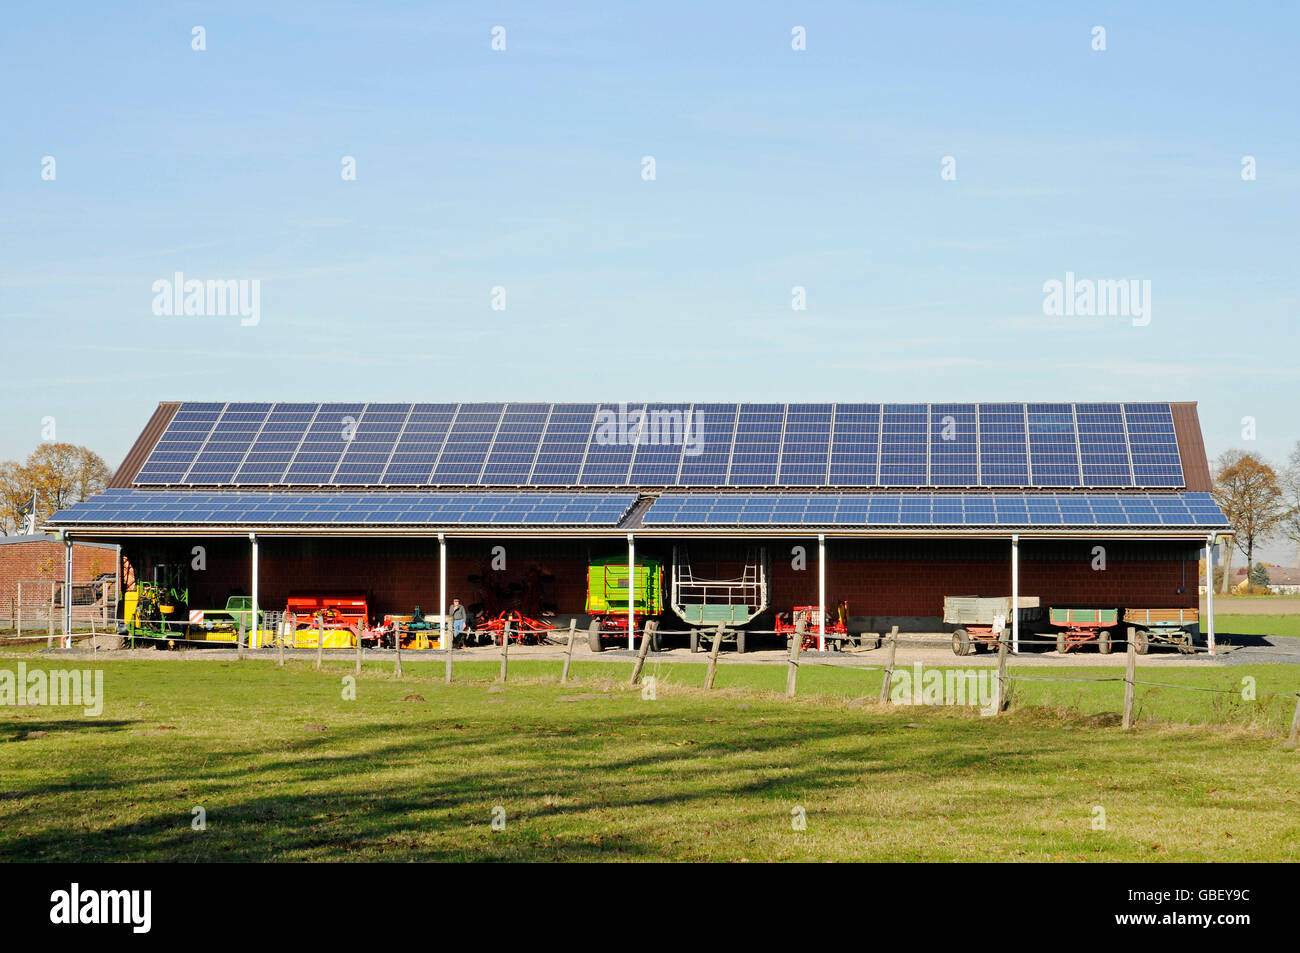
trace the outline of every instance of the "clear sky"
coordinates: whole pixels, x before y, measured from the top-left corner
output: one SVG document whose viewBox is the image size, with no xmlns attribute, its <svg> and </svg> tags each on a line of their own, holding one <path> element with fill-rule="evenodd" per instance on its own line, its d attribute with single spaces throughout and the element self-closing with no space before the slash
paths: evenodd
<svg viewBox="0 0 1300 953">
<path fill-rule="evenodd" d="M 90 445 L 115 466 L 160 400 L 1053 400 L 1197 400 L 1211 456 L 1236 445 L 1280 462 L 1300 436 L 1296 266 L 1299 187 L 1300 10 L 1295 3 L 677 3 L 87 2 L 8 5 L 0 31 L 0 314 L 5 340 L 0 387 L 0 459 L 26 457 L 53 416 L 59 439 Z M 155 315 L 153 284 L 179 272 L 188 278 L 260 281 L 260 318 Z M 1150 281 L 1150 318 L 1044 315 L 1044 282 L 1081 278 Z M 1256 418 L 1257 440 L 1242 441 L 1242 417 Z M 806 311 L 791 308 L 794 287 L 806 288 Z M 804 27 L 807 50 L 791 49 L 795 26 Z M 1243 156 L 1254 156 L 1256 179 L 1243 180 Z M 495 26 L 505 27 L 505 50 L 491 48 Z M 342 177 L 344 156 L 355 158 L 355 181 Z M 1095 26 L 1105 27 L 1105 50 L 1093 50 Z M 495 287 L 505 288 L 505 310 L 492 309 Z"/>
</svg>

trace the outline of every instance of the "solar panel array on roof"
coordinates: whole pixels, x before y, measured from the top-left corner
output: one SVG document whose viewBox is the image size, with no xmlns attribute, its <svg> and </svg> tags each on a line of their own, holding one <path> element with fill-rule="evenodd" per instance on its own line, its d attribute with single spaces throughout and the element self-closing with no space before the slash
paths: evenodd
<svg viewBox="0 0 1300 953">
<path fill-rule="evenodd" d="M 294 525 L 483 525 L 616 526 L 638 500 L 635 493 L 570 493 L 554 491 L 500 492 L 339 492 L 156 490 L 115 489 L 70 507 L 50 517 L 50 524 L 98 525 L 125 524 L 227 525 L 231 524 Z"/>
<path fill-rule="evenodd" d="M 642 517 L 643 526 L 838 526 L 842 525 L 1047 527 L 1054 526 L 1224 528 L 1227 522 L 1209 493 L 949 493 L 883 491 L 851 493 L 666 493 L 657 498 Z"/>
<path fill-rule="evenodd" d="M 333 404 L 183 403 L 133 481 L 137 486 L 350 486 L 1029 487 L 1182 487 L 1185 482 L 1169 403 L 731 404 L 594 404 L 498 403 L 460 404 Z"/>
</svg>

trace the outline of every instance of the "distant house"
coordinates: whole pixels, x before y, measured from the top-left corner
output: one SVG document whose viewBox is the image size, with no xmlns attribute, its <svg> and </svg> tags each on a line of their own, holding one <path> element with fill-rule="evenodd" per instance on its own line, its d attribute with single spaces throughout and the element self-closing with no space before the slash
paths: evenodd
<svg viewBox="0 0 1300 953">
<path fill-rule="evenodd" d="M 1300 595 L 1300 568 L 1291 568 L 1265 564 L 1270 579 L 1268 587 L 1272 593 L 1280 595 Z M 1234 574 L 1233 590 L 1245 590 L 1248 585 L 1246 568 L 1238 568 Z"/>
</svg>

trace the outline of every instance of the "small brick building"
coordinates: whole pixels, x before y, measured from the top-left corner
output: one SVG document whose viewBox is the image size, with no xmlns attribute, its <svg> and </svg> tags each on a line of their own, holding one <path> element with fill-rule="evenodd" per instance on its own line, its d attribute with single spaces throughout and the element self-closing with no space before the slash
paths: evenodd
<svg viewBox="0 0 1300 953">
<path fill-rule="evenodd" d="M 16 616 L 20 582 L 24 585 L 23 602 L 29 606 L 48 606 L 50 586 L 54 584 L 56 601 L 61 605 L 62 584 L 65 577 L 65 545 L 52 535 L 38 535 L 0 537 L 0 628 L 10 628 Z M 73 583 L 91 583 L 106 576 L 112 577 L 116 570 L 116 547 L 111 544 L 92 542 L 73 542 Z"/>
<path fill-rule="evenodd" d="M 1099 607 L 1196 607 L 1199 557 L 1229 526 L 1210 496 L 1211 480 L 1194 403 L 997 404 L 381 404 L 161 403 L 104 495 L 58 514 L 48 522 L 79 540 L 119 543 L 145 579 L 157 564 L 200 567 L 189 573 L 190 607 L 217 608 L 229 595 L 253 595 L 253 548 L 258 549 L 257 598 L 263 609 L 282 609 L 291 591 L 346 591 L 366 594 L 372 615 L 436 610 L 444 593 L 485 611 L 516 607 L 530 615 L 581 615 L 589 560 L 634 552 L 670 565 L 683 546 L 697 568 L 720 579 L 737 572 L 747 553 L 764 552 L 768 569 L 768 611 L 753 624 L 771 629 L 771 612 L 844 600 L 863 626 L 936 627 L 946 595 L 1008 595 L 1012 590 L 1012 549 L 1018 554 L 1018 591 L 1052 605 Z"/>
</svg>

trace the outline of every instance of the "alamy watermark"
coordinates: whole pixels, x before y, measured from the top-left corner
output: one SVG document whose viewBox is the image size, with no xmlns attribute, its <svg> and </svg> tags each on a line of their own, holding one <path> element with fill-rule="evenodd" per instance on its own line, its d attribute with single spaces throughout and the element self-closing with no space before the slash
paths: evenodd
<svg viewBox="0 0 1300 953">
<path fill-rule="evenodd" d="M 692 409 L 629 409 L 625 403 L 620 403 L 617 410 L 602 407 L 596 417 L 595 441 L 598 445 L 683 446 L 685 456 L 699 456 L 703 451 L 703 435 Z"/>
<path fill-rule="evenodd" d="M 53 706 L 82 707 L 84 716 L 95 717 L 103 713 L 103 670 L 90 670 L 36 669 L 28 672 L 26 662 L 18 662 L 17 672 L 7 669 L 0 669 L 0 706 Z"/>
<path fill-rule="evenodd" d="M 1151 281 L 1147 279 L 1077 279 L 1074 272 L 1066 272 L 1064 281 L 1053 279 L 1046 281 L 1042 287 L 1044 293 L 1043 312 L 1046 316 L 1131 317 L 1133 326 L 1142 327 L 1151 322 Z"/>
<path fill-rule="evenodd" d="M 171 279 L 158 279 L 151 286 L 155 296 L 152 303 L 153 314 L 157 316 L 239 316 L 241 326 L 257 326 L 260 322 L 260 279 L 201 280 L 184 278 L 183 273 L 177 271 Z"/>
<path fill-rule="evenodd" d="M 912 670 L 903 668 L 894 672 L 890 690 L 890 700 L 895 705 L 956 706 L 978 707 L 984 715 L 995 715 L 997 705 L 996 672 L 990 669 L 960 669 L 926 668 L 919 662 L 915 662 Z"/>
</svg>

